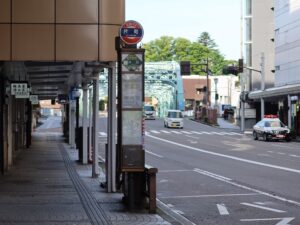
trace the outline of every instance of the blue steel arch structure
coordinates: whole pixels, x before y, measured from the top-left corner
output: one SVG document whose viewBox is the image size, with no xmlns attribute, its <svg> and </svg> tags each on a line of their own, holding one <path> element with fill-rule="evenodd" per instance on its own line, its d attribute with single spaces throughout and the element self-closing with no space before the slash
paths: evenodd
<svg viewBox="0 0 300 225">
<path fill-rule="evenodd" d="M 145 97 L 154 97 L 158 100 L 157 111 L 157 116 L 161 117 L 165 116 L 167 109 L 175 109 L 184 110 L 184 98 L 182 77 L 181 77 L 179 64 L 173 61 L 171 62 L 149 62 L 145 64 Z"/>
<path fill-rule="evenodd" d="M 145 63 L 145 97 L 152 97 L 156 98 L 158 102 L 157 107 L 157 116 L 161 117 L 165 116 L 167 109 L 175 109 L 184 110 L 184 98 L 183 83 L 182 78 L 180 72 L 180 66 L 177 62 L 171 61 L 166 62 L 149 62 Z M 107 73 L 103 72 L 99 78 L 100 85 L 99 89 L 100 93 L 100 98 L 103 99 L 107 97 L 108 89 L 108 80 Z"/>
</svg>

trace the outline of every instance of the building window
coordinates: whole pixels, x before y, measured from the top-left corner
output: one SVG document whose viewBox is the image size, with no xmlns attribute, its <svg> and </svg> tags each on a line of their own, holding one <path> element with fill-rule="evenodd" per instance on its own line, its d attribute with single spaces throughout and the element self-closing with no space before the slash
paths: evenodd
<svg viewBox="0 0 300 225">
<path fill-rule="evenodd" d="M 251 16 L 252 14 L 252 0 L 246 0 L 246 4 L 245 8 L 246 12 L 246 16 Z"/>
<path fill-rule="evenodd" d="M 246 65 L 249 67 L 253 66 L 252 65 L 252 45 L 253 44 L 250 43 L 246 44 Z"/>
<path fill-rule="evenodd" d="M 246 42 L 251 42 L 252 40 L 252 18 L 246 18 L 245 20 L 246 24 L 246 28 L 245 33 Z"/>
</svg>

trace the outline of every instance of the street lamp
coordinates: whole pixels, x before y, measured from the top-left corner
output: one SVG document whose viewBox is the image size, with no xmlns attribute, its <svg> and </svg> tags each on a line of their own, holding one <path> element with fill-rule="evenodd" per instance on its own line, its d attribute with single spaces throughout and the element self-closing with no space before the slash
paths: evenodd
<svg viewBox="0 0 300 225">
<path fill-rule="evenodd" d="M 218 108 L 218 95 L 217 90 L 218 78 L 214 78 L 215 88 L 215 108 L 219 109 Z"/>
</svg>

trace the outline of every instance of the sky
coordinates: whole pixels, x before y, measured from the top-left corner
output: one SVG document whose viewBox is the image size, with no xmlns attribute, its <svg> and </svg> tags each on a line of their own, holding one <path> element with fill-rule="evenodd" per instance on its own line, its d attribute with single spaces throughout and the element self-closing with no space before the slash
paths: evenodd
<svg viewBox="0 0 300 225">
<path fill-rule="evenodd" d="M 142 42 L 145 43 L 163 36 L 182 37 L 195 42 L 202 32 L 208 32 L 213 40 L 214 39 L 221 53 L 227 59 L 237 60 L 241 56 L 240 43 L 240 19 L 241 15 L 240 4 L 240 0 L 126 0 L 126 20 L 136 20 L 144 27 L 144 36 Z"/>
</svg>

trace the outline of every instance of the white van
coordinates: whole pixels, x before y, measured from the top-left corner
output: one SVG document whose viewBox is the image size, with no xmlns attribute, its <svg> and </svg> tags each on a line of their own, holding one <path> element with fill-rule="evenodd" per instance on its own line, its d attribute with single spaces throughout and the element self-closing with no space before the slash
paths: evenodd
<svg viewBox="0 0 300 225">
<path fill-rule="evenodd" d="M 147 119 L 152 119 L 156 120 L 155 119 L 156 114 L 154 106 L 150 105 L 144 105 L 144 118 Z"/>
<path fill-rule="evenodd" d="M 183 128 L 183 116 L 181 111 L 179 110 L 169 110 L 167 111 L 167 115 L 164 119 L 164 126 L 168 128 L 170 127 L 173 128 Z"/>
</svg>

